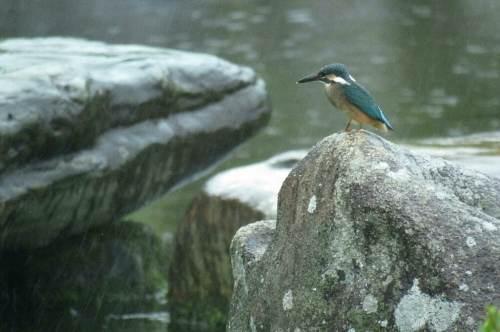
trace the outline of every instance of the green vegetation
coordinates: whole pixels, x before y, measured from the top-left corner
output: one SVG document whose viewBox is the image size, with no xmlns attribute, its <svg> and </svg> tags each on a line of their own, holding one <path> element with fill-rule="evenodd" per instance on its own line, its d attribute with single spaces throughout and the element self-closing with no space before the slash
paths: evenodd
<svg viewBox="0 0 500 332">
<path fill-rule="evenodd" d="M 170 313 L 170 319 L 169 330 L 180 331 L 194 331 L 217 332 L 225 331 L 225 329 L 228 319 L 228 311 L 229 303 L 226 302 L 220 299 L 216 300 L 212 299 L 203 300 L 197 299 L 195 300 L 188 300 L 182 303 L 177 302 L 177 303 L 168 302 L 168 310 Z"/>
<path fill-rule="evenodd" d="M 479 332 L 500 332 L 500 311 L 497 307 L 491 306 L 486 306 L 486 313 L 487 313 L 485 322 L 479 326 Z"/>
<path fill-rule="evenodd" d="M 166 266 L 168 266 L 168 258 L 160 240 L 149 227 L 142 224 L 130 222 L 118 222 L 90 230 L 83 236 L 75 236 L 54 243 L 43 249 L 39 249 L 27 265 L 26 277 L 33 289 L 30 299 L 35 312 L 60 313 L 72 307 L 77 317 L 98 317 L 103 320 L 108 313 L 118 314 L 145 310 L 156 311 L 165 310 L 164 304 L 155 299 L 167 291 Z M 67 324 L 73 323 L 71 317 L 67 317 Z"/>
</svg>

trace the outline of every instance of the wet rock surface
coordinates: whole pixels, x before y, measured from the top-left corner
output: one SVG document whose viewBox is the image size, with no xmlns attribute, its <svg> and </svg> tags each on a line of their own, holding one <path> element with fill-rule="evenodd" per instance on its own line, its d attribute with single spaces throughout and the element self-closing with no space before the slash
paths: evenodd
<svg viewBox="0 0 500 332">
<path fill-rule="evenodd" d="M 216 325 L 224 326 L 233 288 L 233 282 L 229 249 L 231 241 L 238 228 L 262 219 L 276 218 L 277 195 L 284 179 L 295 164 L 306 155 L 306 151 L 290 151 L 256 164 L 231 169 L 218 174 L 208 180 L 200 194 L 193 199 L 184 218 L 179 227 L 174 238 L 172 258 L 169 273 L 169 303 L 173 323 L 191 322 L 195 321 L 207 323 L 211 321 Z M 215 323 L 214 316 L 218 319 Z"/>
<path fill-rule="evenodd" d="M 416 153 L 393 144 L 373 134 L 362 131 L 332 135 L 317 144 L 287 177 L 280 192 L 275 232 L 270 224 L 254 228 L 250 226 L 240 229 L 234 238 L 231 250 L 235 283 L 227 331 L 406 331 L 474 331 L 487 303 L 499 303 L 500 271 L 500 180 L 439 159 Z"/>
<path fill-rule="evenodd" d="M 1 246 L 10 249 L 27 249 L 47 245 L 54 239 L 84 232 L 88 228 L 113 221 L 210 166 L 258 130 L 270 118 L 265 85 L 251 69 L 235 65 L 213 56 L 133 45 L 114 45 L 67 38 L 42 38 L 38 39 L 11 39 L 0 42 L 0 222 Z"/>
</svg>

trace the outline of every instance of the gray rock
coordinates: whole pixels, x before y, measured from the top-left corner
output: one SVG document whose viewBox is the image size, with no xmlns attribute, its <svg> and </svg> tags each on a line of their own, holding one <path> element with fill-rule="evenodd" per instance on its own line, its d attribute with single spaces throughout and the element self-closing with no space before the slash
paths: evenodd
<svg viewBox="0 0 500 332">
<path fill-rule="evenodd" d="M 246 273 L 252 274 L 251 271 L 254 263 L 259 261 L 265 252 L 272 239 L 276 226 L 276 220 L 265 220 L 252 223 L 242 227 L 238 230 L 231 243 L 231 251 L 233 275 L 235 282 L 244 286 L 246 286 Z M 244 288 L 245 294 L 248 297 L 248 288 Z M 235 302 L 239 300 L 238 298 L 232 298 Z"/>
<path fill-rule="evenodd" d="M 265 85 L 251 69 L 235 65 L 213 56 L 140 46 L 108 45 L 103 43 L 64 38 L 13 39 L 0 42 L 0 198 L 0 229 L 3 247 L 27 248 L 45 245 L 57 237 L 83 232 L 90 227 L 112 221 L 210 166 L 259 129 L 270 118 Z"/>
<path fill-rule="evenodd" d="M 213 321 L 214 316 L 220 317 L 218 324 L 224 327 L 233 288 L 233 282 L 229 249 L 231 241 L 238 228 L 261 219 L 276 218 L 277 196 L 282 183 L 293 166 L 306 155 L 306 151 L 291 151 L 276 156 L 262 162 L 225 171 L 214 176 L 206 183 L 201 193 L 193 199 L 184 218 L 180 224 L 174 238 L 172 258 L 169 271 L 169 302 L 172 321 Z"/>
<path fill-rule="evenodd" d="M 276 231 L 272 234 L 242 229 L 235 236 L 231 250 L 235 283 L 227 331 L 470 331 L 476 329 L 479 318 L 483 315 L 485 303 L 500 303 L 500 216 L 500 180 L 439 159 L 416 153 L 388 142 L 373 134 L 364 131 L 331 135 L 316 145 L 288 176 L 280 190 Z M 256 247 L 240 245 L 260 240 L 261 244 L 256 254 Z"/>
</svg>

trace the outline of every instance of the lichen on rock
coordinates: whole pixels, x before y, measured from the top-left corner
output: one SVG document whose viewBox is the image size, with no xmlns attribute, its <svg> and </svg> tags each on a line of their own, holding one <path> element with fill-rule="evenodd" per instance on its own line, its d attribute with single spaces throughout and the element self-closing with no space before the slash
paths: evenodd
<svg viewBox="0 0 500 332">
<path fill-rule="evenodd" d="M 497 240 L 500 236 L 500 221 L 496 212 L 500 206 L 500 180 L 439 159 L 420 154 L 391 143 L 371 133 L 363 131 L 332 135 L 319 142 L 288 176 L 280 190 L 276 228 L 261 258 L 250 266 L 241 265 L 249 254 L 243 250 L 232 250 L 233 270 L 245 275 L 245 282 L 235 282 L 227 331 L 251 331 L 250 324 L 257 331 L 417 331 L 425 329 L 432 331 L 470 330 L 475 327 L 474 318 L 482 314 L 485 302 L 500 303 L 500 295 L 493 290 L 500 287 L 500 245 Z M 293 296 L 293 305 L 284 310 L 284 296 L 291 289 Z M 312 209 L 311 197 L 316 197 L 316 208 Z"/>
</svg>

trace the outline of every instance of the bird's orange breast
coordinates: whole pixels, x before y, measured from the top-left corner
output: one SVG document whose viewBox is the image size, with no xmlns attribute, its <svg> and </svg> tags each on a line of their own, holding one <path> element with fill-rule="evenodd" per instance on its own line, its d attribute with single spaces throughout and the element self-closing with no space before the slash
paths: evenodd
<svg viewBox="0 0 500 332">
<path fill-rule="evenodd" d="M 370 117 L 359 108 L 356 105 L 349 103 L 349 115 L 347 115 L 353 122 L 357 122 L 359 125 L 370 124 L 372 125 L 379 130 L 383 132 L 387 132 L 388 130 L 386 125 L 382 122 L 376 119 Z"/>
<path fill-rule="evenodd" d="M 347 117 L 349 121 L 359 125 L 370 124 L 379 130 L 383 132 L 387 132 L 387 126 L 382 122 L 376 119 L 370 117 L 365 113 L 361 109 L 355 105 L 349 102 L 346 97 L 342 90 L 337 87 L 333 84 L 326 84 L 326 93 L 329 100 L 333 105 L 336 108 L 342 111 Z"/>
</svg>

